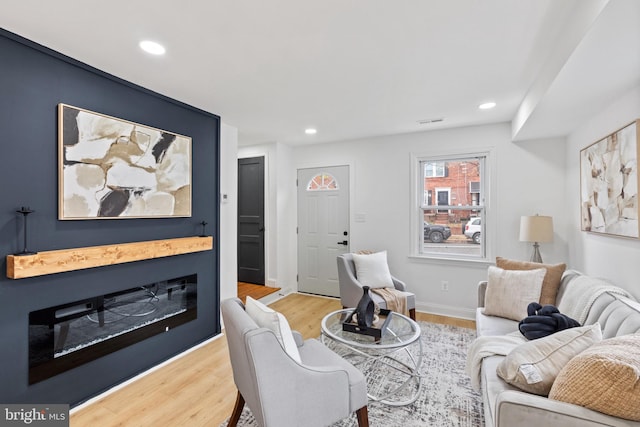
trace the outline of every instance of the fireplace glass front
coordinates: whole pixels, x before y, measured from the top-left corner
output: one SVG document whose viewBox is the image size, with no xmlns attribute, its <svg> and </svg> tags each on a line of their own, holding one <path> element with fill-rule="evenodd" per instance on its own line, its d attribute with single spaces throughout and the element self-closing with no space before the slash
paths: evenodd
<svg viewBox="0 0 640 427">
<path fill-rule="evenodd" d="M 197 274 L 186 276 L 144 285 L 114 293 L 94 297 L 36 311 L 29 313 L 29 383 L 33 384 L 157 334 L 168 331 L 172 328 L 197 318 Z"/>
</svg>

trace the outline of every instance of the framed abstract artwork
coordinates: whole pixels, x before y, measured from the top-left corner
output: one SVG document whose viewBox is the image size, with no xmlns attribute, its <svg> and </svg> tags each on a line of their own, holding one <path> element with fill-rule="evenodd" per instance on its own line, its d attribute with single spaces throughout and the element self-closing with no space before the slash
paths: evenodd
<svg viewBox="0 0 640 427">
<path fill-rule="evenodd" d="M 192 138 L 64 104 L 58 104 L 59 185 L 59 220 L 97 219 L 191 217 L 192 204 L 192 174 L 191 139 Z"/>
<path fill-rule="evenodd" d="M 581 230 L 610 235 L 634 238 L 640 237 L 638 218 L 639 214 L 638 195 L 638 143 L 640 132 L 640 120 L 636 120 L 621 129 L 590 145 L 580 151 L 581 213 Z"/>
</svg>

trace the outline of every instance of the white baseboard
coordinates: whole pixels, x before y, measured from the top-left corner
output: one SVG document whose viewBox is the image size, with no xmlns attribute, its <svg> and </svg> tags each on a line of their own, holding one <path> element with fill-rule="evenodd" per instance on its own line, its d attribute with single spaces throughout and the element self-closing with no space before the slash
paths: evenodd
<svg viewBox="0 0 640 427">
<path fill-rule="evenodd" d="M 429 303 L 424 303 L 416 302 L 416 310 L 421 312 L 465 319 L 475 320 L 475 309 L 469 309 L 446 305 Z"/>
<path fill-rule="evenodd" d="M 265 286 L 272 287 L 279 287 L 276 279 L 273 279 L 267 278 L 265 282 Z"/>
<path fill-rule="evenodd" d="M 260 298 L 260 302 L 261 302 L 267 305 L 272 303 L 278 300 L 283 298 L 293 292 L 289 289 L 287 288 L 283 288 L 278 291 L 274 293 L 268 295 L 264 297 Z"/>
</svg>

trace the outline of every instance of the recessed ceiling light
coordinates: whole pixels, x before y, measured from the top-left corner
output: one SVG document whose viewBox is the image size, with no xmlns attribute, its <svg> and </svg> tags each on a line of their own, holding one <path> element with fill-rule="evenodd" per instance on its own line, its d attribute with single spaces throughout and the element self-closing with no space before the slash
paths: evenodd
<svg viewBox="0 0 640 427">
<path fill-rule="evenodd" d="M 160 44 L 159 43 L 147 40 L 144 40 L 139 43 L 140 48 L 149 53 L 155 55 L 163 55 L 166 51 L 165 47 Z"/>
<path fill-rule="evenodd" d="M 307 128 L 306 130 L 305 128 L 305 133 L 309 135 L 312 135 L 317 133 L 317 130 L 314 128 Z"/>
<path fill-rule="evenodd" d="M 494 102 L 487 102 L 482 104 L 481 104 L 477 107 L 480 109 L 485 110 L 494 108 L 496 105 L 496 103 Z"/>
</svg>

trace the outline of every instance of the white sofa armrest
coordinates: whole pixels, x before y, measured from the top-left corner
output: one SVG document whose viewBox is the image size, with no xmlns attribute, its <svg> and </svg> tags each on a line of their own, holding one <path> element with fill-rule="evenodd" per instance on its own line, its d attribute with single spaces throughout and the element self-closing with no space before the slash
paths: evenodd
<svg viewBox="0 0 640 427">
<path fill-rule="evenodd" d="M 477 290 L 478 296 L 478 307 L 484 307 L 485 305 L 485 299 L 486 289 L 488 282 L 486 281 L 480 281 L 478 284 Z"/>
<path fill-rule="evenodd" d="M 611 416 L 579 406 L 550 399 L 545 397 L 518 391 L 506 390 L 498 395 L 496 403 L 495 427 L 520 427 L 543 426 L 580 427 L 590 426 L 637 427 L 640 423 Z"/>
</svg>

